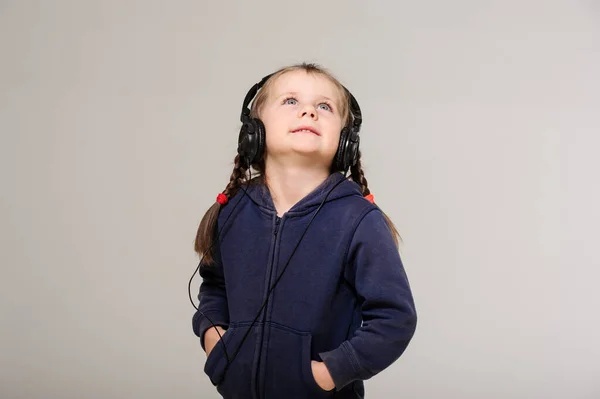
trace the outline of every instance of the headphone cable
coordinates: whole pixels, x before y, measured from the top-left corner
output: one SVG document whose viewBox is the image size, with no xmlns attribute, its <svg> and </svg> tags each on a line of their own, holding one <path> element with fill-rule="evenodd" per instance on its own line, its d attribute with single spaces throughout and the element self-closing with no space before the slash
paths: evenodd
<svg viewBox="0 0 600 399">
<path fill-rule="evenodd" d="M 219 340 L 223 346 L 224 352 L 229 364 L 229 358 L 226 347 L 224 343 L 223 338 L 217 327 L 213 321 L 203 312 L 197 307 L 193 301 L 191 293 L 191 284 L 197 272 L 200 278 L 200 267 L 202 263 L 202 259 L 205 257 L 208 252 L 210 252 L 217 241 L 222 239 L 221 235 L 224 231 L 224 227 L 225 227 L 229 219 L 233 214 L 235 210 L 247 194 L 247 190 L 241 184 L 240 187 L 244 193 L 240 199 L 236 203 L 230 213 L 225 220 L 223 224 L 223 228 L 221 230 L 217 235 L 217 239 L 213 241 L 210 247 L 204 252 L 198 265 L 194 271 L 188 283 L 188 295 L 193 307 L 204 317 L 211 323 L 212 328 L 214 328 L 219 336 Z M 251 179 L 251 172 L 249 169 L 249 179 L 247 183 L 250 184 Z"/>
<path fill-rule="evenodd" d="M 340 183 L 344 182 L 347 178 L 345 174 L 343 179 L 336 183 L 329 191 L 313 215 L 289 257 L 282 271 L 277 278 L 274 283 L 270 288 L 264 301 L 254 319 L 252 323 L 247 330 L 233 355 L 231 359 L 227 358 L 228 362 L 224 370 L 219 383 L 224 379 L 225 375 L 234 359 L 235 359 L 241 348 L 241 347 L 254 326 L 267 303 L 271 294 L 272 293 L 284 274 L 290 263 L 292 258 L 313 221 L 325 203 L 331 193 Z"/>
</svg>

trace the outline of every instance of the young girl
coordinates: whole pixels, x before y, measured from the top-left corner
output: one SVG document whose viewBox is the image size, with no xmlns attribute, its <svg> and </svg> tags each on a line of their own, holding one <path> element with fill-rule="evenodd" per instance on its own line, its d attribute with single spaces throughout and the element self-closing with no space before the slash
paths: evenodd
<svg viewBox="0 0 600 399">
<path fill-rule="evenodd" d="M 282 68 L 253 87 L 244 101 L 238 151 L 229 183 L 203 218 L 198 230 L 195 249 L 201 255 L 199 305 L 193 317 L 193 329 L 207 355 L 204 370 L 223 398 L 285 399 L 296 398 L 363 398 L 365 381 L 398 360 L 411 340 L 416 329 L 416 312 L 409 284 L 398 250 L 398 233 L 389 218 L 375 205 L 361 166 L 358 135 L 362 118 L 357 101 L 330 73 L 311 63 Z"/>
</svg>

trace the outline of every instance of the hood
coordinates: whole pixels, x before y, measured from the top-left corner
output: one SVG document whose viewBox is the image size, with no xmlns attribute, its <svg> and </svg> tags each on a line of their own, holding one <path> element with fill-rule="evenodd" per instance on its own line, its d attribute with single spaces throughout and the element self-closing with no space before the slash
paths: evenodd
<svg viewBox="0 0 600 399">
<path fill-rule="evenodd" d="M 342 198 L 355 195 L 362 197 L 362 192 L 360 186 L 356 183 L 348 179 L 338 171 L 328 176 L 328 178 L 293 206 L 287 213 L 301 213 L 309 211 L 319 206 L 325 197 L 327 196 L 326 202 L 330 202 Z M 251 200 L 260 207 L 270 211 L 276 211 L 270 192 L 260 177 L 255 179 L 248 185 L 244 185 Z"/>
</svg>

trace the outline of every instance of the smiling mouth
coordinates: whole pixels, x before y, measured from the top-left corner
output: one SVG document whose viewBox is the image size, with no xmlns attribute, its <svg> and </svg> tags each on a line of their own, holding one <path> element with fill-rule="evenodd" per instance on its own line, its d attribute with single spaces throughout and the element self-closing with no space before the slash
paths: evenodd
<svg viewBox="0 0 600 399">
<path fill-rule="evenodd" d="M 302 126 L 292 131 L 292 133 L 310 133 L 320 136 L 319 132 L 315 129 L 311 127 L 306 126 Z"/>
</svg>

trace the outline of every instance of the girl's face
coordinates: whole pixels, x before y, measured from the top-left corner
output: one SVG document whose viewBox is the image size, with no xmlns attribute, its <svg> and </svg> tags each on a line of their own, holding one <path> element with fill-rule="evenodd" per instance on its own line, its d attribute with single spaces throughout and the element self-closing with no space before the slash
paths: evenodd
<svg viewBox="0 0 600 399">
<path fill-rule="evenodd" d="M 342 100 L 336 86 L 325 77 L 318 74 L 310 74 L 301 70 L 286 73 L 277 78 L 270 90 L 268 97 L 260 113 L 260 118 L 265 124 L 267 157 L 278 158 L 282 156 L 301 155 L 312 163 L 317 163 L 329 167 L 338 148 L 340 133 L 343 126 L 342 116 L 339 112 L 339 105 Z"/>
</svg>

